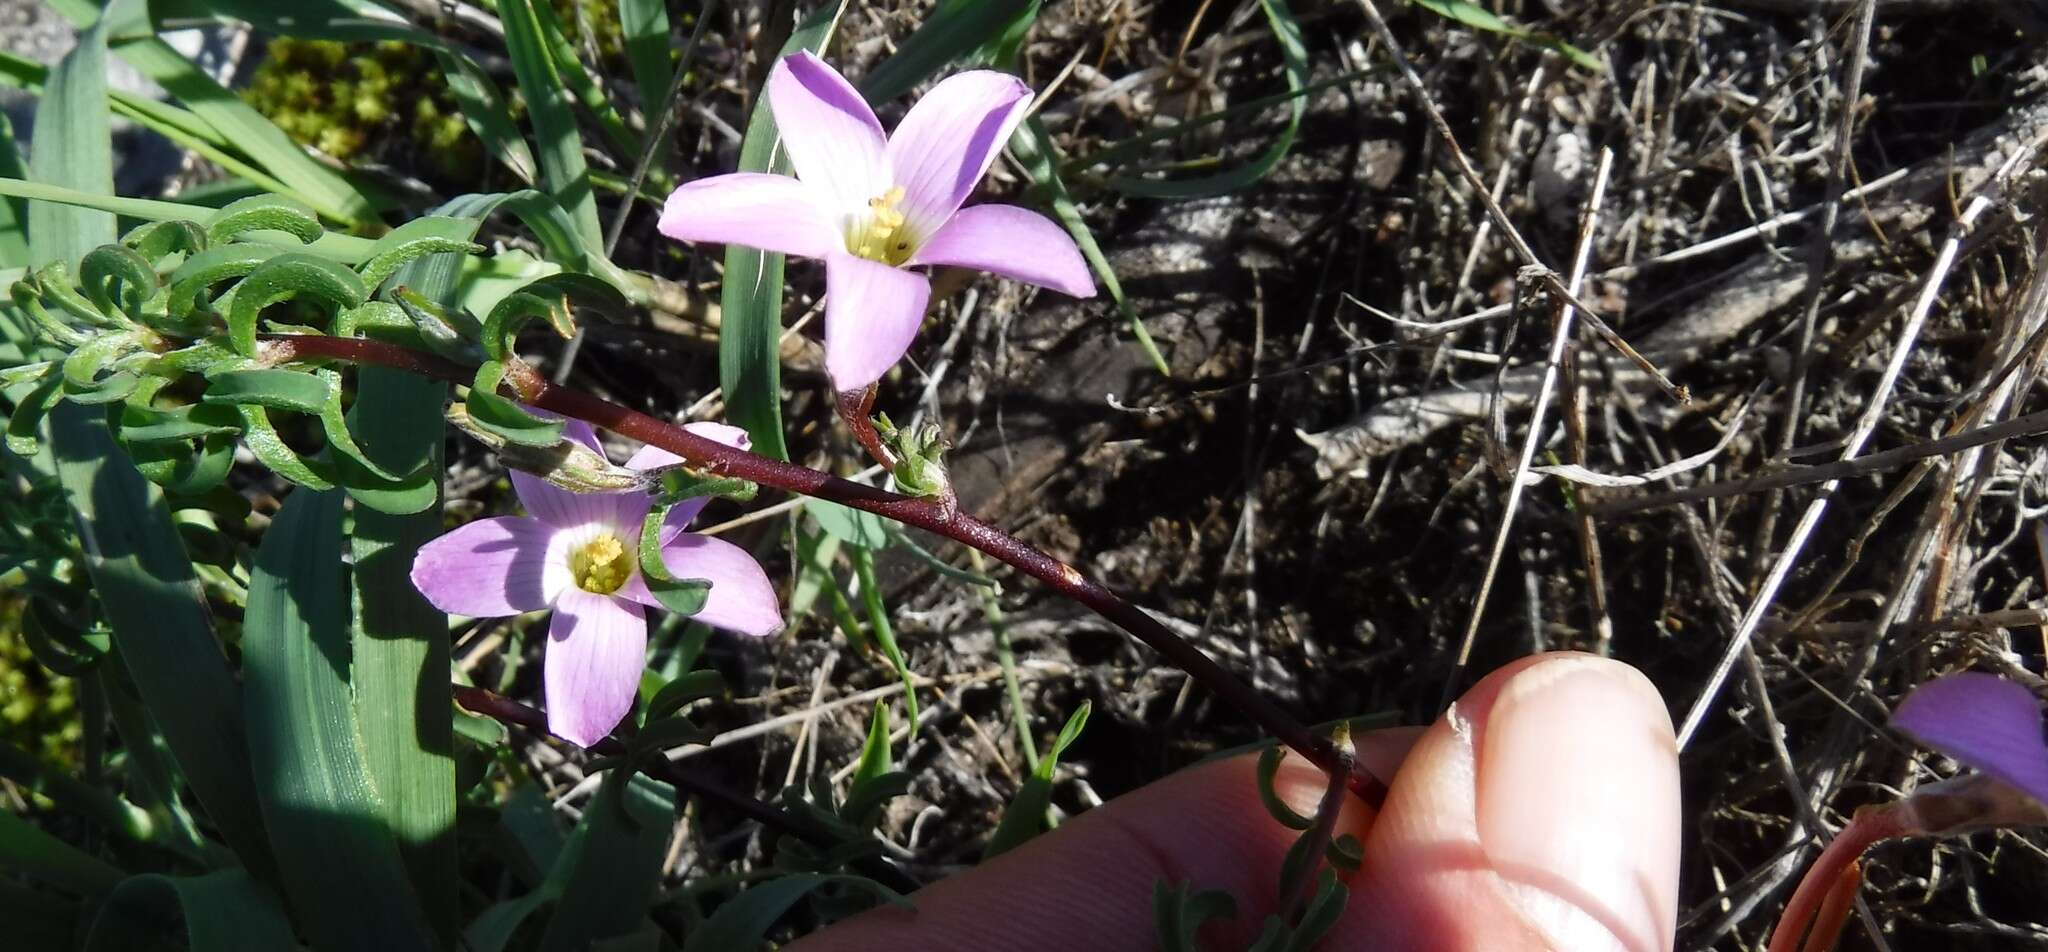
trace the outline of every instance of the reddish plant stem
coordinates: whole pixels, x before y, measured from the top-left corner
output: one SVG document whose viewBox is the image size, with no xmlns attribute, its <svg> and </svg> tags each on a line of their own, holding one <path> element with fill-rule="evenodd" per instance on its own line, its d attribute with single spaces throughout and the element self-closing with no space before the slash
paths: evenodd
<svg viewBox="0 0 2048 952">
<path fill-rule="evenodd" d="M 971 546 L 1044 583 L 1131 633 L 1281 742 L 1328 773 L 1343 775 L 1353 794 L 1376 809 L 1386 798 L 1386 785 L 1361 767 L 1349 765 L 1329 740 L 1317 736 L 1275 704 L 1134 605 L 1064 563 L 955 508 L 855 483 L 826 473 L 729 447 L 658 419 L 555 384 L 515 362 L 500 387 L 507 395 L 549 411 L 585 421 L 644 444 L 659 446 L 718 476 L 733 477 L 871 512 Z M 312 335 L 265 335 L 260 349 L 264 360 L 271 365 L 302 359 L 327 359 L 397 368 L 459 384 L 469 384 L 475 372 L 432 355 L 380 341 Z"/>
<path fill-rule="evenodd" d="M 643 759 L 638 769 L 685 792 L 721 806 L 769 828 L 786 832 L 824 850 L 840 846 L 839 836 L 797 815 L 708 779 L 699 772 L 683 770 L 664 758 Z M 543 736 L 549 736 L 545 713 L 480 687 L 456 684 L 452 686 L 455 701 L 465 709 L 509 726 L 519 727 Z M 863 864 L 862 872 L 904 893 L 918 886 L 898 868 L 877 859 Z M 614 737 L 606 737 L 587 749 L 603 756 L 624 756 L 629 752 L 626 744 Z"/>
</svg>

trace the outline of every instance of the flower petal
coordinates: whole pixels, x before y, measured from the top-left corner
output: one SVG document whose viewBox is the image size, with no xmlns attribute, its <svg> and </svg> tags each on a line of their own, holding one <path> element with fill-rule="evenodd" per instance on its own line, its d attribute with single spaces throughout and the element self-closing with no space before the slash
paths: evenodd
<svg viewBox="0 0 2048 952">
<path fill-rule="evenodd" d="M 1963 763 L 2004 780 L 2041 802 L 2048 803 L 2048 743 L 2044 743 L 2041 702 L 2025 687 L 1987 673 L 1966 672 L 1936 679 L 1915 689 L 1895 710 L 1891 725 Z"/>
<path fill-rule="evenodd" d="M 709 421 L 700 421 L 684 424 L 683 429 L 699 436 L 742 450 L 750 449 L 751 443 L 749 433 L 740 427 Z M 662 540 L 664 545 L 696 518 L 709 499 L 698 498 L 683 501 L 671 509 L 664 524 Z M 644 445 L 625 464 L 627 468 L 642 471 L 686 462 L 682 457 L 656 446 Z"/>
<path fill-rule="evenodd" d="M 572 588 L 564 592 L 557 603 L 544 658 L 544 686 L 549 731 L 587 749 L 608 735 L 631 709 L 645 663 L 646 626 L 644 611 L 631 601 Z"/>
<path fill-rule="evenodd" d="M 423 545 L 417 553 L 410 573 L 413 584 L 428 601 L 444 612 L 474 617 L 497 617 L 514 615 L 547 607 L 571 583 L 566 567 L 547 557 L 555 529 L 537 520 L 523 517 L 497 517 L 470 522 Z"/>
<path fill-rule="evenodd" d="M 660 233 L 676 240 L 732 244 L 816 259 L 844 242 L 834 222 L 835 209 L 815 188 L 788 176 L 756 173 L 735 173 L 694 180 L 670 194 L 658 223 Z"/>
<path fill-rule="evenodd" d="M 907 352 L 922 321 L 930 295 L 930 283 L 923 275 L 836 251 L 827 260 L 826 339 L 826 365 L 837 391 L 859 390 L 876 381 Z"/>
<path fill-rule="evenodd" d="M 1079 298 L 1094 297 L 1095 289 L 1090 270 L 1078 247 L 1065 229 L 1044 216 L 1014 205 L 986 204 L 960 209 L 919 249 L 908 265 L 950 265 L 970 268 L 1054 290 Z"/>
<path fill-rule="evenodd" d="M 702 610 L 692 618 L 711 626 L 753 636 L 767 635 L 782 627 L 779 601 L 773 586 L 760 565 L 745 549 L 717 538 L 685 532 L 663 546 L 664 563 L 675 578 L 704 579 L 712 583 Z M 660 604 L 647 589 L 643 578 L 637 573 L 617 594 L 654 608 Z"/>
<path fill-rule="evenodd" d="M 777 62 L 767 83 L 769 101 L 781 139 L 799 179 L 823 194 L 833 212 L 843 214 L 865 210 L 867 201 L 884 193 L 891 185 L 884 153 L 886 138 L 877 118 L 863 98 L 841 75 L 810 52 L 798 52 Z"/>
<path fill-rule="evenodd" d="M 1029 106 L 1031 90 L 1015 76 L 988 70 L 961 72 L 944 80 L 913 105 L 888 142 L 886 156 L 896 184 L 906 190 L 901 208 L 913 239 L 930 239 L 960 206 L 990 168 Z"/>
<path fill-rule="evenodd" d="M 625 512 L 624 521 L 631 522 L 646 511 L 646 498 L 640 494 L 622 493 L 576 493 L 557 487 L 538 476 L 512 469 L 509 475 L 517 496 L 530 515 L 552 526 L 566 528 L 601 522 L 617 524 L 621 521 L 621 510 Z M 566 419 L 563 436 L 603 456 L 604 451 L 593 427 L 584 420 Z M 559 415 L 529 407 L 539 417 L 559 419 Z"/>
</svg>

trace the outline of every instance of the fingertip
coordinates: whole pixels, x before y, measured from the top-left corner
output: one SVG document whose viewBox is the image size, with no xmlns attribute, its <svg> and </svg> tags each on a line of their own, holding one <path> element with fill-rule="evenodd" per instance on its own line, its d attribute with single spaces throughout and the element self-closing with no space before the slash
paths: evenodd
<svg viewBox="0 0 2048 952">
<path fill-rule="evenodd" d="M 1366 848 L 1366 869 L 1351 914 L 1389 931 L 1391 947 L 1476 948 L 1669 949 L 1675 920 L 1679 813 L 1676 749 L 1667 708 L 1648 680 L 1627 665 L 1590 655 L 1554 654 L 1525 659 L 1484 678 L 1423 736 L 1404 764 Z"/>
</svg>

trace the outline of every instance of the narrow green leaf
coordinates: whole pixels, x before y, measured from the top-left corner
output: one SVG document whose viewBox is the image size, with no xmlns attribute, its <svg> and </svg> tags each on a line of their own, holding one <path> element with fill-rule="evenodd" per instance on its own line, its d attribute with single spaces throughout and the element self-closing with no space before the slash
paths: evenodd
<svg viewBox="0 0 2048 952">
<path fill-rule="evenodd" d="M 703 698 L 715 696 L 724 692 L 725 686 L 722 676 L 715 670 L 704 669 L 686 672 L 664 686 L 654 694 L 648 703 L 645 716 L 647 721 L 653 721 L 670 716 L 686 704 Z"/>
<path fill-rule="evenodd" d="M 1129 304 L 1118 279 L 1058 172 L 1054 147 L 1050 135 L 1035 116 L 1026 119 L 1011 139 L 1012 151 L 1036 185 L 1048 193 L 1054 216 L 1075 240 L 1091 268 L 1125 318 L 1141 348 L 1161 376 L 1171 376 L 1170 368 L 1135 309 Z"/>
<path fill-rule="evenodd" d="M 891 664 L 904 686 L 907 715 L 913 735 L 920 721 L 919 710 L 914 677 L 896 640 L 888 609 L 884 603 L 874 564 L 873 549 L 854 544 L 849 551 L 861 588 L 861 597 L 875 641 Z"/>
<path fill-rule="evenodd" d="M 674 788 L 625 769 L 610 770 L 578 826 L 562 862 L 569 865 L 555 911 L 540 944 L 541 952 L 584 952 L 594 941 L 637 933 L 658 882 L 677 806 Z"/>
<path fill-rule="evenodd" d="M 239 868 L 190 877 L 175 877 L 152 874 L 135 876 L 122 881 L 100 908 L 85 942 L 85 952 L 126 952 L 154 947 L 181 928 L 191 952 L 277 952 L 298 947 L 288 917 L 276 895 Z"/>
<path fill-rule="evenodd" d="M 889 58 L 875 68 L 861 85 L 861 94 L 871 102 L 882 102 L 908 93 L 917 83 L 937 74 L 940 70 L 997 40 L 1021 22 L 1027 24 L 1036 16 L 1040 0 L 945 0 L 932 12 Z"/>
<path fill-rule="evenodd" d="M 528 6 L 534 15 L 540 38 L 549 59 L 549 66 L 567 91 L 572 93 L 622 155 L 637 155 L 643 146 L 640 137 L 627 127 L 609 99 L 580 61 L 580 54 L 569 38 L 569 32 L 549 3 Z"/>
<path fill-rule="evenodd" d="M 1119 176 L 1110 178 L 1111 186 L 1127 194 L 1146 198 L 1187 199 L 1217 196 L 1240 190 L 1264 178 L 1286 157 L 1292 147 L 1307 107 L 1307 99 L 1299 94 L 1308 86 L 1310 71 L 1307 50 L 1300 28 L 1285 0 L 1258 0 L 1280 47 L 1288 89 L 1294 96 L 1288 101 L 1289 119 L 1282 131 L 1259 157 L 1240 167 L 1198 179 L 1165 181 Z"/>
<path fill-rule="evenodd" d="M 267 780 L 259 789 L 266 820 L 278 842 L 283 885 L 317 949 L 380 952 L 433 949 L 436 945 L 417 897 L 409 885 L 398 847 L 366 765 L 350 690 L 349 604 L 345 577 L 334 568 L 343 551 L 343 495 L 299 490 L 291 493 L 263 537 L 251 574 L 243 642 L 252 767 Z"/>
<path fill-rule="evenodd" d="M 863 746 L 861 756 L 851 782 L 852 788 L 858 788 L 872 782 L 893 769 L 893 761 L 890 738 L 891 730 L 886 701 L 878 701 L 872 711 L 870 728 Z"/>
<path fill-rule="evenodd" d="M 460 923 L 458 858 L 455 839 L 456 788 L 450 684 L 451 650 L 447 618 L 412 587 L 409 571 L 418 549 L 441 532 L 439 499 L 444 428 L 440 414 L 448 398 L 447 384 L 391 368 L 359 368 L 351 417 L 366 452 L 392 471 L 420 471 L 429 486 L 429 506 L 409 516 L 358 509 L 353 536 L 355 622 L 352 634 L 355 678 L 355 702 L 371 778 L 383 795 L 384 812 L 432 924 L 446 947 Z M 432 302 L 452 299 L 458 254 L 444 252 L 411 259 L 391 280 Z M 437 233 L 442 239 L 467 238 L 478 219 L 452 211 L 453 201 L 418 221 L 460 223 L 456 230 Z"/>
<path fill-rule="evenodd" d="M 890 521 L 880 516 L 820 499 L 807 499 L 805 509 L 822 530 L 833 538 L 848 544 L 874 550 L 886 549 L 891 545 Z"/>
<path fill-rule="evenodd" d="M 105 76 L 110 24 L 102 21 L 81 32 L 77 44 L 53 70 L 38 109 L 29 172 L 34 181 L 94 194 L 113 194 L 111 134 Z M 113 214 L 38 203 L 29 206 L 27 221 L 33 264 L 60 262 L 72 267 L 96 246 L 114 240 L 115 224 Z"/>
<path fill-rule="evenodd" d="M 619 0 L 619 13 L 624 49 L 632 71 L 643 117 L 643 126 L 654 127 L 653 113 L 665 105 L 664 99 L 674 74 L 671 64 L 671 30 L 666 0 Z"/>
<path fill-rule="evenodd" d="M 0 812 L 0 869 L 18 874 L 83 895 L 94 896 L 110 891 L 121 879 L 121 872 L 109 864 L 51 835 L 11 812 Z"/>
<path fill-rule="evenodd" d="M 26 203 L 17 198 L 0 199 L 0 267 L 14 266 L 24 267 L 33 263 L 28 252 L 26 224 L 28 213 Z M 11 123 L 4 113 L 0 113 L 0 178 L 26 178 L 27 173 Z"/>
<path fill-rule="evenodd" d="M 780 413 L 780 341 L 785 256 L 736 245 L 728 245 L 721 292 L 722 320 L 719 342 L 720 379 L 726 401 L 726 420 L 749 431 L 754 452 L 777 459 L 788 459 Z M 738 171 L 787 173 L 788 160 L 777 152 L 778 130 L 764 95 L 757 95 L 740 151 Z M 818 52 L 824 48 L 845 6 L 845 0 L 824 4 L 794 30 L 777 57 L 803 50 Z"/>
<path fill-rule="evenodd" d="M 1084 730 L 1092 705 L 1085 701 L 1067 721 L 1056 739 L 1006 808 L 983 853 L 984 861 L 1011 850 L 1039 834 L 1045 828 L 1052 789 L 1053 774 L 1064 751 Z"/>
<path fill-rule="evenodd" d="M 61 767 L 43 762 L 11 744 L 0 742 L 0 774 L 21 787 L 47 797 L 61 809 L 89 818 L 106 830 L 141 843 L 150 843 L 157 839 L 157 832 L 148 813 L 100 786 L 84 782 L 72 776 Z"/>
<path fill-rule="evenodd" d="M 507 50 L 539 144 L 540 173 L 547 193 L 567 210 L 585 247 L 598 247 L 601 231 L 589 175 L 583 155 L 583 144 L 563 81 L 550 58 L 542 28 L 530 0 L 500 0 L 498 10 L 505 29 Z"/>
<path fill-rule="evenodd" d="M 724 905 L 691 933 L 683 952 L 736 952 L 759 949 L 769 929 L 793 906 L 821 887 L 837 884 L 868 892 L 901 908 L 913 908 L 910 900 L 883 885 L 859 876 L 806 873 L 784 877 L 749 888 Z"/>
</svg>

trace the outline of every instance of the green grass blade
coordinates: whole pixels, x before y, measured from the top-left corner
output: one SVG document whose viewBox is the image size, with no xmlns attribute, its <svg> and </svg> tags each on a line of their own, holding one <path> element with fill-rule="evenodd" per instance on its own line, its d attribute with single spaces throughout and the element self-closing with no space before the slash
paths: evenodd
<svg viewBox="0 0 2048 952">
<path fill-rule="evenodd" d="M 26 230 L 27 214 L 26 202 L 11 198 L 0 199 L 0 267 L 24 267 L 30 264 Z M 21 179 L 27 175 L 11 124 L 4 113 L 0 113 L 0 177 Z"/>
<path fill-rule="evenodd" d="M 105 76 L 110 22 L 101 22 L 80 33 L 76 47 L 52 70 L 38 109 L 29 174 L 36 181 L 98 195 L 113 194 L 111 133 Z M 28 207 L 27 224 L 33 265 L 59 261 L 74 269 L 87 251 L 115 239 L 116 221 L 112 213 L 37 203 Z"/>
<path fill-rule="evenodd" d="M 1307 101 L 1302 93 L 1309 83 L 1310 65 L 1301 30 L 1285 0 L 1259 0 L 1281 50 L 1288 89 L 1292 96 L 1288 102 L 1289 118 L 1281 133 L 1258 158 L 1238 168 L 1192 180 L 1166 181 L 1116 176 L 1109 179 L 1110 186 L 1137 198 L 1190 199 L 1222 195 L 1247 187 L 1268 175 L 1290 152 L 1307 108 Z"/>
<path fill-rule="evenodd" d="M 779 349 L 785 256 L 732 244 L 727 248 L 721 296 L 720 377 L 726 403 L 726 419 L 750 432 L 753 451 L 777 459 L 787 459 L 788 454 L 780 420 L 780 362 Z M 757 95 L 742 144 L 738 171 L 788 173 L 788 162 L 777 150 L 778 130 L 764 95 Z M 783 57 L 801 50 L 820 51 L 828 41 L 846 4 L 842 0 L 822 6 L 794 30 L 778 55 Z"/>
<path fill-rule="evenodd" d="M 541 952 L 583 952 L 596 940 L 628 935 L 638 931 L 658 882 L 676 808 L 676 791 L 667 785 L 621 768 L 609 771 L 575 831 L 560 862 L 570 864 L 561 883 L 561 896 L 541 942 Z"/>
<path fill-rule="evenodd" d="M 459 873 L 455 839 L 456 790 L 450 686 L 451 650 L 446 616 L 425 600 L 410 583 L 410 567 L 418 548 L 441 533 L 440 505 L 409 515 L 393 515 L 358 506 L 352 538 L 356 610 L 353 634 L 355 701 L 369 772 L 427 915 L 445 947 L 452 944 L 459 925 Z M 352 428 L 371 459 L 393 471 L 410 472 L 429 465 L 439 482 L 446 384 L 388 368 L 364 367 L 358 373 Z M 415 260 L 390 280 L 445 305 L 452 300 L 461 255 L 446 253 Z M 431 213 L 455 216 L 474 204 L 455 200 Z"/>
<path fill-rule="evenodd" d="M 84 943 L 86 952 L 125 952 L 156 947 L 182 923 L 190 952 L 274 952 L 298 948 L 289 920 L 276 895 L 238 868 L 192 877 L 174 877 L 152 874 L 134 876 L 122 882 L 101 906 Z"/>
<path fill-rule="evenodd" d="M 1006 35 L 1020 23 L 1028 24 L 1037 14 L 1040 0 L 946 0 L 907 38 L 894 55 L 876 67 L 861 86 L 862 95 L 871 102 L 881 102 L 905 94 L 918 83 Z"/>
<path fill-rule="evenodd" d="M 0 178 L 0 195 L 106 212 L 143 221 L 166 221 L 183 220 L 204 222 L 219 210 L 210 206 L 96 194 L 42 182 Z M 365 260 L 373 243 L 370 239 L 328 232 L 309 245 L 290 245 L 296 249 L 305 250 L 342 263 L 353 264 Z M 97 242 L 86 249 L 106 242 Z"/>
<path fill-rule="evenodd" d="M 590 178 L 583 155 L 583 144 L 563 81 L 550 57 L 540 21 L 529 0 L 500 0 L 498 7 L 514 72 L 539 144 L 539 162 L 544 189 L 568 212 L 587 248 L 600 247 L 601 230 Z"/>
<path fill-rule="evenodd" d="M 372 224 L 376 219 L 370 201 L 341 175 L 312 158 L 273 123 L 220 84 L 168 44 L 148 33 L 121 38 L 111 46 L 112 51 L 170 94 L 273 177 L 291 187 L 291 195 L 332 219 L 350 226 Z M 84 24 L 98 19 L 99 6 L 91 0 L 49 0 L 49 4 L 75 23 Z"/>
<path fill-rule="evenodd" d="M 98 895 L 112 889 L 122 878 L 121 870 L 49 834 L 10 812 L 0 812 L 0 869 L 84 895 Z"/>
<path fill-rule="evenodd" d="M 351 697 L 348 584 L 335 565 L 342 552 L 343 492 L 293 491 L 263 537 L 251 574 L 243 641 L 251 762 L 257 774 L 265 818 L 277 839 L 282 885 L 317 949 L 356 952 L 408 952 L 436 947 L 368 772 Z"/>
<path fill-rule="evenodd" d="M 654 112 L 664 106 L 668 88 L 674 76 L 670 60 L 671 28 L 665 0 L 620 0 L 619 11 L 624 49 L 632 71 L 646 127 L 654 128 Z"/>
<path fill-rule="evenodd" d="M 1056 218 L 1076 242 L 1093 271 L 1127 321 L 1142 350 L 1162 376 L 1171 376 L 1171 371 L 1140 317 L 1128 301 L 1118 279 L 1059 174 L 1050 135 L 1034 115 L 1021 125 L 1011 141 L 1010 148 L 1037 186 L 1046 192 Z"/>
</svg>

